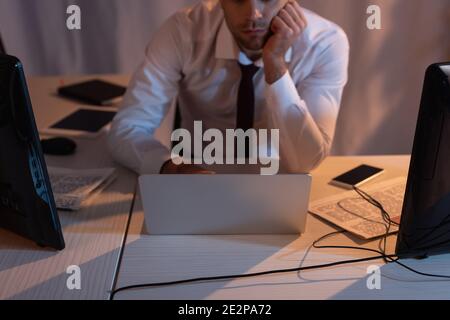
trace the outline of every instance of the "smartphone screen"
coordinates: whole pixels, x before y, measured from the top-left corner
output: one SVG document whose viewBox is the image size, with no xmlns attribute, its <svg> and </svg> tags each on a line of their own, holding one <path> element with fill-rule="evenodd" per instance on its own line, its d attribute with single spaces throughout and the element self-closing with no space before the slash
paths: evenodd
<svg viewBox="0 0 450 320">
<path fill-rule="evenodd" d="M 354 186 L 358 186 L 374 178 L 382 173 L 385 170 L 383 169 L 367 165 L 362 165 L 337 177 L 332 180 L 332 183 L 348 188 L 353 188 Z"/>
</svg>

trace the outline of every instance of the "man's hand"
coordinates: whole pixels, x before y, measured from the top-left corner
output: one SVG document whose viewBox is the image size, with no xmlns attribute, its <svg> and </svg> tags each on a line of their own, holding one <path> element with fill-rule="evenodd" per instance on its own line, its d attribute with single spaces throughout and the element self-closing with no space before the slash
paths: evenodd
<svg viewBox="0 0 450 320">
<path fill-rule="evenodd" d="M 268 39 L 266 44 L 263 49 L 263 56 L 265 71 L 266 83 L 272 84 L 279 80 L 287 71 L 287 66 L 285 60 L 285 54 L 295 41 L 301 34 L 307 25 L 307 21 L 299 4 L 294 0 L 289 0 L 288 2 L 273 20 L 271 26 L 271 32 L 274 34 Z"/>
<path fill-rule="evenodd" d="M 166 162 L 165 162 L 162 167 L 160 173 L 163 174 L 216 174 L 212 171 L 210 171 L 198 166 L 186 164 L 176 165 L 170 160 Z"/>
</svg>

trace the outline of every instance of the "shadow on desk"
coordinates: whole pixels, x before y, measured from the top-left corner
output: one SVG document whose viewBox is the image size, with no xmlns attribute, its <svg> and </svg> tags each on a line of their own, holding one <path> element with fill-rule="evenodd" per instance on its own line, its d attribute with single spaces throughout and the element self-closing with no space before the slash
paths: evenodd
<svg viewBox="0 0 450 320">
<path fill-rule="evenodd" d="M 0 272 L 25 264 L 27 264 L 46 259 L 54 256 L 58 254 L 58 252 L 52 249 L 44 248 L 38 246 L 35 242 L 4 229 L 0 229 L 0 252 L 2 252 L 2 258 L 0 261 Z M 19 252 L 23 252 L 21 259 L 8 259 L 8 254 L 10 253 L 15 255 Z M 37 253 L 36 255 L 26 254 L 31 251 Z"/>
<path fill-rule="evenodd" d="M 94 220 L 102 221 L 112 216 L 123 215 L 129 215 L 130 203 L 129 199 L 110 200 L 104 201 L 94 198 L 89 204 L 78 211 L 58 211 L 61 225 L 63 229 L 63 234 L 74 232 L 93 233 L 106 232 L 115 230 L 114 226 L 108 223 L 100 223 L 87 227 L 85 224 Z M 32 241 L 4 229 L 0 229 L 0 250 L 34 250 L 44 252 L 54 252 L 52 249 L 39 247 Z M 122 190 L 119 185 L 123 182 L 116 180 L 105 192 L 109 193 L 120 194 Z"/>
<path fill-rule="evenodd" d="M 107 245 L 113 245 L 113 243 L 120 243 L 129 217 L 133 189 L 125 193 L 122 184 L 129 184 L 132 186 L 134 182 L 134 176 L 121 174 L 118 179 L 114 182 L 101 194 L 92 199 L 85 208 L 75 212 L 59 211 L 59 216 L 66 244 L 66 248 L 61 253 L 50 248 L 43 248 L 38 246 L 35 242 L 20 236 L 4 229 L 0 229 L 0 250 L 1 254 L 0 265 L 0 271 L 11 270 L 17 267 L 24 268 L 28 265 L 38 264 L 46 259 L 59 258 L 64 259 L 68 256 L 74 256 L 76 251 L 80 249 L 80 256 L 83 256 L 86 251 L 95 250 L 95 246 L 101 247 L 99 241 L 105 241 Z M 43 269 L 37 271 L 45 273 Z M 109 238 L 115 237 L 114 241 Z"/>
<path fill-rule="evenodd" d="M 117 288 L 137 284 L 163 282 L 202 277 L 210 277 L 219 275 L 242 274 L 263 271 L 267 271 L 264 261 L 276 255 L 283 259 L 280 249 L 288 247 L 298 239 L 299 235 L 259 236 L 146 236 L 126 245 L 126 256 L 133 256 L 134 262 L 132 266 L 121 269 Z M 215 292 L 225 288 L 232 280 L 227 281 L 200 282 L 184 285 L 125 291 L 116 294 L 115 300 L 128 299 L 149 300 L 172 299 L 206 299 Z M 286 267 L 291 263 L 287 258 Z M 142 255 L 144 245 L 147 249 Z M 139 252 L 139 255 L 134 255 L 133 252 Z"/>
<path fill-rule="evenodd" d="M 369 290 L 367 283 L 368 277 L 361 279 L 334 295 L 331 299 L 338 300 L 346 300 L 350 299 L 355 300 L 361 299 L 380 300 L 396 300 L 400 299 L 405 300 L 431 300 L 448 299 L 450 296 L 450 279 L 443 279 L 428 277 L 416 274 L 394 263 L 391 263 L 386 265 L 380 266 L 380 272 L 381 278 L 380 283 L 381 287 L 379 290 L 375 289 Z M 418 271 L 430 274 L 450 275 L 448 269 L 448 265 L 450 261 L 450 254 L 435 256 L 422 260 L 408 259 L 400 261 Z"/>
<path fill-rule="evenodd" d="M 39 283 L 32 286 L 21 289 L 15 289 L 13 284 L 21 281 L 20 276 L 21 272 L 19 269 L 17 279 L 9 281 L 9 289 L 4 284 L 0 290 L 0 299 L 23 300 L 35 299 L 42 300 L 66 300 L 95 299 L 109 299 L 110 291 L 113 280 L 114 272 L 104 272 L 98 269 L 106 265 L 110 260 L 116 258 L 120 249 L 118 248 L 79 265 L 81 273 L 81 290 L 70 290 L 67 286 L 67 282 L 70 274 L 66 273 L 66 269 L 70 264 L 78 265 L 78 261 L 69 261 L 65 264 L 51 267 L 52 271 L 47 278 L 41 279 Z M 39 269 L 44 267 L 45 261 L 39 263 Z"/>
</svg>

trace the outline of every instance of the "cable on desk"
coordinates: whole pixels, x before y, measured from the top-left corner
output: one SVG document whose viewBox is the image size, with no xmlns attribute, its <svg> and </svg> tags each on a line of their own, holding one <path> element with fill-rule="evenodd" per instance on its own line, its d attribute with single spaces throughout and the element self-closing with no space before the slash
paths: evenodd
<svg viewBox="0 0 450 320">
<path fill-rule="evenodd" d="M 394 255 L 387 255 L 380 251 L 374 249 L 361 247 L 343 246 L 334 246 L 330 245 L 326 246 L 319 246 L 318 243 L 331 236 L 335 235 L 339 233 L 346 233 L 341 231 L 342 232 L 333 232 L 323 236 L 317 240 L 313 243 L 313 247 L 319 249 L 347 249 L 367 251 L 373 252 L 381 254 L 381 257 L 390 260 L 388 263 L 395 263 L 408 270 L 412 272 L 423 276 L 439 278 L 450 279 L 450 275 L 439 275 L 421 272 L 414 269 L 400 262 L 398 256 Z"/>
<path fill-rule="evenodd" d="M 376 260 L 383 258 L 383 256 L 376 256 L 372 257 L 357 259 L 340 261 L 332 263 L 317 265 L 287 269 L 273 270 L 255 273 L 234 275 L 207 277 L 195 278 L 183 280 L 168 282 L 154 283 L 134 285 L 121 288 L 114 290 L 111 294 L 112 300 L 116 294 L 123 291 L 134 289 L 157 287 L 178 285 L 183 284 L 199 282 L 216 281 L 221 280 L 238 279 L 262 276 L 266 275 L 288 273 L 317 269 L 325 268 L 342 265 L 369 261 Z"/>
<path fill-rule="evenodd" d="M 380 209 L 383 219 L 388 225 L 386 234 L 381 238 L 380 243 L 384 240 L 384 249 L 377 250 L 369 248 L 362 247 L 325 245 L 319 246 L 318 244 L 327 238 L 340 234 L 347 232 L 344 230 L 339 231 L 330 233 L 323 236 L 317 240 L 313 242 L 312 247 L 319 249 L 345 249 L 366 251 L 381 254 L 386 263 L 395 263 L 404 268 L 410 271 L 419 275 L 424 276 L 445 279 L 450 279 L 450 276 L 446 275 L 439 275 L 426 273 L 418 271 L 400 262 L 400 258 L 395 255 L 387 255 L 385 250 L 386 246 L 387 239 L 389 236 L 389 230 L 392 224 L 400 225 L 391 220 L 390 216 L 381 203 L 362 190 L 354 186 L 354 189 L 363 199 L 367 201 L 371 204 Z M 428 248 L 428 249 L 432 249 L 434 247 L 439 246 L 442 244 L 437 244 Z M 448 217 L 441 222 L 442 223 L 447 223 Z M 438 229 L 441 226 L 439 225 L 435 227 L 432 229 L 434 230 Z"/>
<path fill-rule="evenodd" d="M 114 275 L 113 276 L 113 281 L 111 290 L 109 291 L 110 295 L 109 300 L 113 300 L 114 296 L 114 289 L 117 285 L 119 272 L 122 262 L 122 260 L 124 252 L 128 237 L 128 234 L 131 222 L 133 212 L 134 212 L 137 196 L 137 191 L 138 185 L 136 181 L 134 188 L 132 203 L 130 209 L 127 220 L 124 236 L 122 240 L 121 246 L 118 259 L 117 262 Z"/>
<path fill-rule="evenodd" d="M 398 256 L 394 254 L 390 255 L 386 254 L 386 244 L 390 229 L 392 225 L 397 225 L 399 224 L 391 220 L 390 216 L 381 203 L 359 188 L 354 187 L 354 191 L 358 193 L 362 198 L 374 206 L 380 209 L 383 219 L 387 224 L 386 229 L 386 233 L 380 240 L 380 245 L 380 250 L 362 247 L 346 246 L 319 245 L 319 243 L 332 236 L 345 233 L 344 230 L 332 232 L 321 237 L 313 242 L 312 246 L 317 249 L 345 249 L 366 251 L 379 254 L 376 256 L 358 259 L 338 261 L 332 263 L 285 269 L 272 270 L 261 272 L 246 274 L 206 277 L 202 277 L 175 281 L 155 283 L 141 284 L 128 286 L 116 289 L 111 292 L 111 300 L 113 300 L 116 294 L 127 290 L 148 288 L 159 287 L 201 282 L 218 281 L 234 279 L 239 279 L 263 276 L 265 275 L 280 274 L 321 269 L 337 266 L 383 259 L 387 263 L 395 263 L 407 270 L 422 276 L 446 279 L 450 280 L 450 276 L 431 274 L 418 271 L 400 262 Z M 381 245 L 384 241 L 384 246 Z"/>
</svg>

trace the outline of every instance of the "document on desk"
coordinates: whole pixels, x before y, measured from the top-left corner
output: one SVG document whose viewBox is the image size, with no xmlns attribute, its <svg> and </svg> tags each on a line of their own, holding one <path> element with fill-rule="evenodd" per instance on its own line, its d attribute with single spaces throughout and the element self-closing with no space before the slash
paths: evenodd
<svg viewBox="0 0 450 320">
<path fill-rule="evenodd" d="M 57 208 L 62 210 L 75 211 L 80 209 L 83 203 L 90 199 L 103 190 L 115 179 L 115 168 L 109 168 L 85 170 L 76 170 L 52 167 L 48 167 L 48 171 Z"/>
<path fill-rule="evenodd" d="M 386 235 L 388 224 L 383 219 L 381 210 L 362 198 L 356 191 L 348 191 L 341 194 L 317 201 L 310 204 L 310 212 L 350 232 L 363 239 L 367 240 Z M 392 221 L 399 223 L 401 215 L 406 185 L 406 177 L 401 177 L 373 185 L 367 188 L 360 188 L 376 200 L 382 204 Z M 389 235 L 398 231 L 398 226 L 392 224 L 389 229 Z"/>
</svg>

